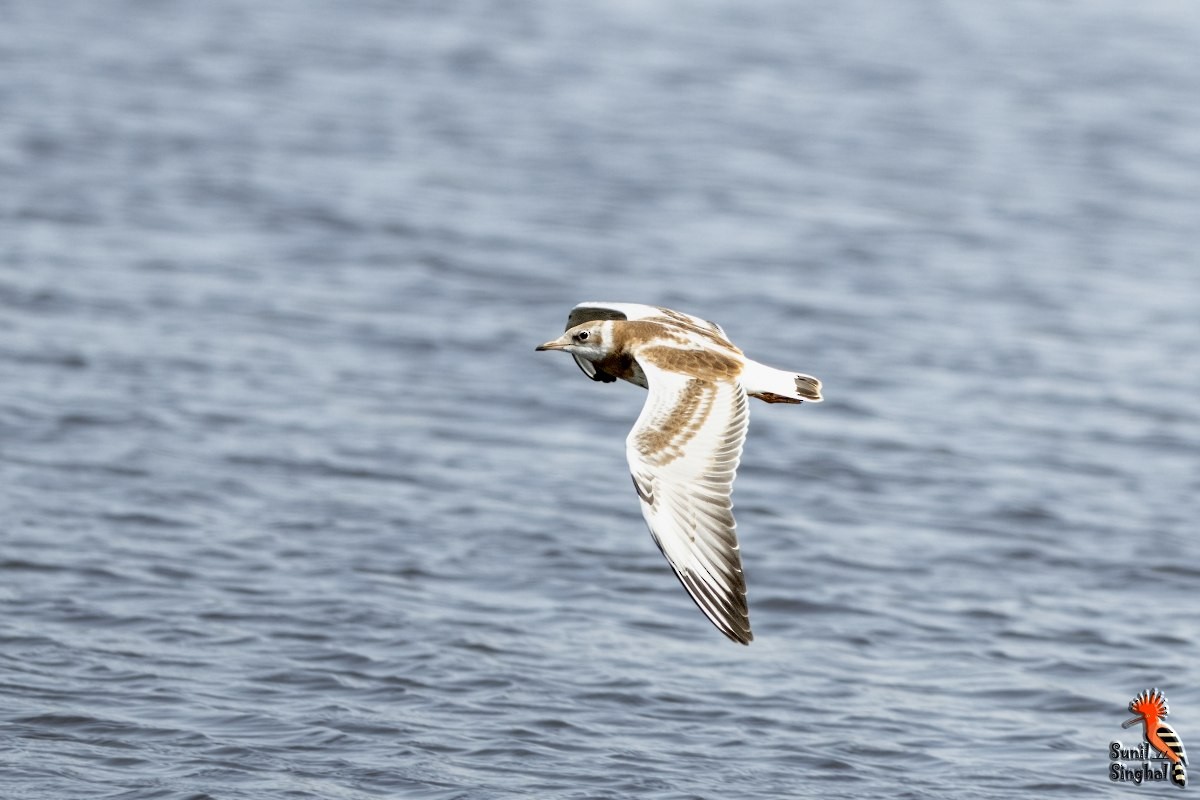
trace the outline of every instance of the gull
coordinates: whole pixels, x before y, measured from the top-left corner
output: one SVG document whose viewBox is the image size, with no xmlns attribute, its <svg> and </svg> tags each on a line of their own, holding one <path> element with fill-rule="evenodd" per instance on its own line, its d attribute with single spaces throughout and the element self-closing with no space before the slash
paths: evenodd
<svg viewBox="0 0 1200 800">
<path fill-rule="evenodd" d="M 646 402 L 626 440 L 626 453 L 634 485 L 650 535 L 697 606 L 726 637 L 745 645 L 752 640 L 731 492 L 748 426 L 748 395 L 770 403 L 821 402 L 821 382 L 812 376 L 772 368 L 746 357 L 717 324 L 658 306 L 613 302 L 588 302 L 577 305 L 570 313 L 564 335 L 535 349 L 568 351 L 585 374 L 594 381 L 613 382 L 619 378 L 649 390 Z"/>
</svg>

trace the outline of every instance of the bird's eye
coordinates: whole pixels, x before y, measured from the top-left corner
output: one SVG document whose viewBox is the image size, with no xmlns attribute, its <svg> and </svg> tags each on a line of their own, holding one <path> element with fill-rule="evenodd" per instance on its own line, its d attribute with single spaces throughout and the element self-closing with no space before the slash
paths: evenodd
<svg viewBox="0 0 1200 800">
<path fill-rule="evenodd" d="M 585 341 L 589 339 L 590 335 L 589 331 L 581 331 L 576 334 L 574 338 L 578 341 Z"/>
</svg>

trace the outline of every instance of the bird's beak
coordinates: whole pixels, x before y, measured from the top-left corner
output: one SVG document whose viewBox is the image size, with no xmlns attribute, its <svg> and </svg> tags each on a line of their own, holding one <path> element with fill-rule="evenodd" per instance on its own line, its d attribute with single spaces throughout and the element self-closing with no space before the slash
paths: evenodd
<svg viewBox="0 0 1200 800">
<path fill-rule="evenodd" d="M 1122 728 L 1127 728 L 1140 723 L 1143 719 L 1141 715 L 1138 715 L 1128 720 L 1122 724 Z"/>
<path fill-rule="evenodd" d="M 535 351 L 555 350 L 564 349 L 569 343 L 562 338 L 541 344 L 543 345 L 536 346 Z"/>
</svg>

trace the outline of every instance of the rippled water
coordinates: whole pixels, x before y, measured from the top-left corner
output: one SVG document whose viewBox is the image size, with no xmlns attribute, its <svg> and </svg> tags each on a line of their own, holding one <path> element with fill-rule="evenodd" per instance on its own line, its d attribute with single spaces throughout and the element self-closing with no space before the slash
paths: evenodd
<svg viewBox="0 0 1200 800">
<path fill-rule="evenodd" d="M 681 798 L 1125 796 L 1150 789 L 1109 784 L 1107 750 L 1137 690 L 1161 686 L 1185 744 L 1200 740 L 1200 566 L 1195 524 L 1200 477 L 1200 275 L 1196 262 L 1200 205 L 1200 11 L 1190 2 L 804 3 L 779 2 L 159 3 L 2 3 L 0 8 L 0 771 L 11 798 Z M 693 608 L 646 534 L 624 464 L 623 440 L 645 394 L 631 386 L 590 384 L 567 359 L 532 350 L 559 331 L 571 304 L 590 299 L 660 303 L 714 319 L 754 358 L 819 375 L 829 398 L 822 406 L 756 406 L 735 496 L 757 641 L 747 649 L 728 643 Z"/>
</svg>

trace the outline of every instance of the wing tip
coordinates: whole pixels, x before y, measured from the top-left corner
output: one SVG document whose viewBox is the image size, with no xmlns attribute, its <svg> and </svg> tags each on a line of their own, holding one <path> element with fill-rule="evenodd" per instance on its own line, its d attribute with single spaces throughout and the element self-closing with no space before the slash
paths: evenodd
<svg viewBox="0 0 1200 800">
<path fill-rule="evenodd" d="M 712 624 L 725 636 L 732 641 L 747 646 L 754 638 L 750 624 L 744 588 L 744 584 L 735 591 L 718 594 L 708 585 L 698 580 L 690 570 L 681 571 L 673 569 L 687 593 L 697 607 Z"/>
<path fill-rule="evenodd" d="M 726 637 L 733 641 L 744 646 L 749 646 L 754 639 L 754 635 L 751 631 L 747 630 L 743 634 L 737 635 L 725 632 Z"/>
</svg>

